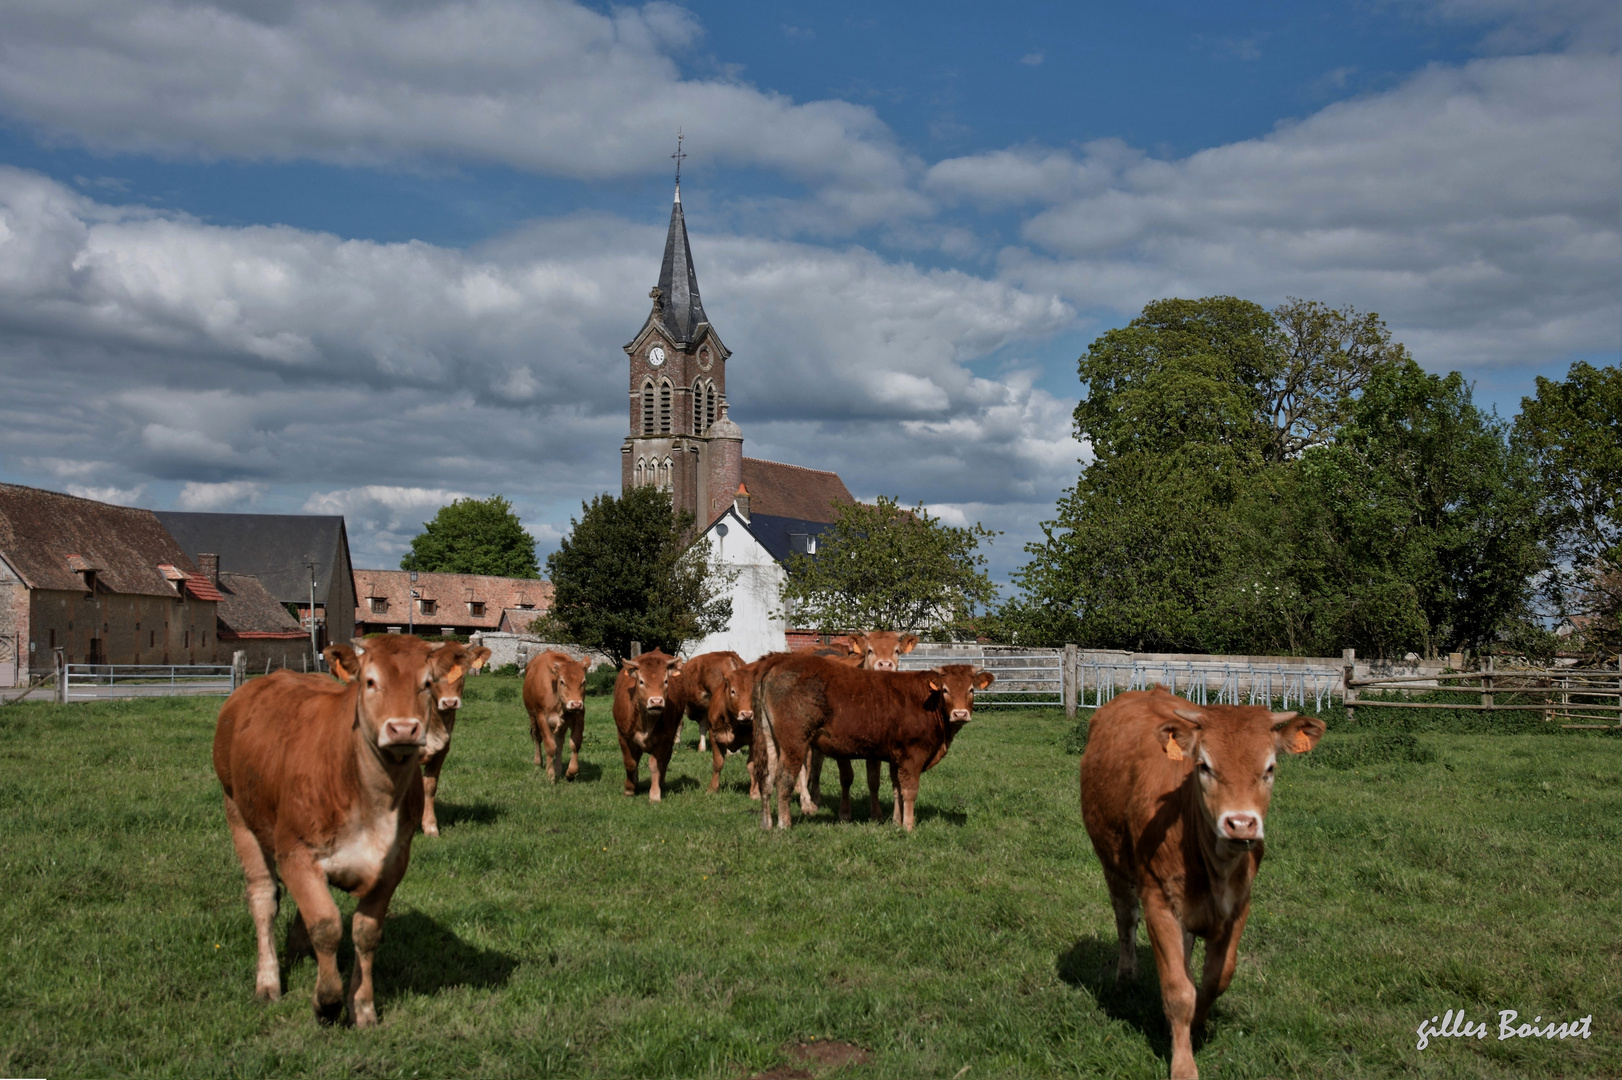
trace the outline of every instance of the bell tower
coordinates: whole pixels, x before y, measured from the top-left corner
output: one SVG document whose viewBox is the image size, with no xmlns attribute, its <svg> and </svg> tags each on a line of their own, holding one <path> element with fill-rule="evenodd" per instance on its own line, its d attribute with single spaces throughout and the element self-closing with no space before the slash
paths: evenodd
<svg viewBox="0 0 1622 1080">
<path fill-rule="evenodd" d="M 741 476 L 741 433 L 734 422 L 724 420 L 726 363 L 730 354 L 710 324 L 704 310 L 691 255 L 681 199 L 679 173 L 682 157 L 679 135 L 675 192 L 658 284 L 650 291 L 651 309 L 640 331 L 624 348 L 629 360 L 629 432 L 622 445 L 622 491 L 649 484 L 671 492 L 676 510 L 692 512 L 701 531 L 729 504 Z M 712 467 L 712 434 L 723 446 Z"/>
</svg>

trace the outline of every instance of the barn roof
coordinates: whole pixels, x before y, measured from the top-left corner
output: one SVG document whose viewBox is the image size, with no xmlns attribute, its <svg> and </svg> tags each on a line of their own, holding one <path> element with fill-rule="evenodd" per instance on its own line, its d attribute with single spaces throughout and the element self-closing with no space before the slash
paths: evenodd
<svg viewBox="0 0 1622 1080">
<path fill-rule="evenodd" d="M 115 593 L 177 597 L 177 583 L 199 573 L 196 566 L 151 510 L 119 506 L 31 487 L 0 483 L 0 553 L 29 588 L 82 592 L 86 582 L 80 571 L 94 571 L 97 584 Z M 160 568 L 167 565 L 185 576 L 171 577 Z"/>
<path fill-rule="evenodd" d="M 158 519 L 192 557 L 205 552 L 219 554 L 222 566 L 230 566 L 233 573 L 254 575 L 277 602 L 310 602 L 310 576 L 306 561 L 315 561 L 317 598 L 329 596 L 335 567 L 348 558 L 340 559 L 340 552 L 347 554 L 347 537 L 342 516 L 215 513 L 157 511 Z"/>
<path fill-rule="evenodd" d="M 222 597 L 218 612 L 222 640 L 246 638 L 302 638 L 306 633 L 298 622 L 264 587 L 256 578 L 249 574 L 221 571 L 218 589 Z"/>
<path fill-rule="evenodd" d="M 750 498 L 750 514 L 791 519 L 804 522 L 831 523 L 836 519 L 835 505 L 854 504 L 854 500 L 837 473 L 745 457 L 742 463 L 742 479 Z"/>
</svg>

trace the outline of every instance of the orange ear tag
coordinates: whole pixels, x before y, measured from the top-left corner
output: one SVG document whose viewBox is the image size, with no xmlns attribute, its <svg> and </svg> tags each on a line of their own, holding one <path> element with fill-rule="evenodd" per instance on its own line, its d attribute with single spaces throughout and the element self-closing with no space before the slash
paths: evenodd
<svg viewBox="0 0 1622 1080">
<path fill-rule="evenodd" d="M 1294 753 L 1305 753 L 1312 749 L 1313 743 L 1311 739 L 1303 732 L 1297 731 L 1293 738 L 1290 749 Z"/>
<path fill-rule="evenodd" d="M 1185 759 L 1185 755 L 1175 738 L 1168 738 L 1165 748 L 1166 756 L 1173 761 L 1181 761 Z"/>
<path fill-rule="evenodd" d="M 462 676 L 463 670 L 460 665 L 454 665 L 445 677 L 446 681 L 454 682 Z"/>
</svg>

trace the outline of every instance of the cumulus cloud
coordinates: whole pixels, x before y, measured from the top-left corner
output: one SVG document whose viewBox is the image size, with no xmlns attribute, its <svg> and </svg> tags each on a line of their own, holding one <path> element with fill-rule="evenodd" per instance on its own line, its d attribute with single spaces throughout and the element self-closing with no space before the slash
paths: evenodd
<svg viewBox="0 0 1622 1080">
<path fill-rule="evenodd" d="M 308 514 L 344 516 L 351 539 L 352 557 L 357 567 L 395 568 L 410 546 L 411 538 L 421 531 L 423 523 L 434 516 L 439 508 L 466 497 L 467 493 L 450 490 L 382 485 L 364 485 L 359 487 L 312 493 L 299 509 Z"/>
<path fill-rule="evenodd" d="M 67 488 L 68 493 L 79 497 L 118 505 L 135 506 L 140 504 L 146 490 L 146 485 L 138 485 L 128 488 L 122 488 L 114 486 L 97 486 L 70 484 Z"/>
<path fill-rule="evenodd" d="M 133 5 L 117 0 L 19 0 L 0 9 L 0 110 L 51 135 L 110 149 L 257 160 L 313 159 L 348 164 L 485 161 L 582 180 L 641 174 L 668 166 L 662 154 L 649 154 L 683 126 L 709 163 L 771 169 L 818 189 L 838 213 L 865 215 L 861 223 L 928 210 L 906 179 L 913 166 L 872 109 L 836 100 L 798 103 L 720 73 L 704 77 L 682 72 L 676 56 L 692 56 L 703 30 L 688 11 L 663 1 L 600 12 L 567 0 L 429 0 L 404 6 L 367 0 L 293 0 L 272 4 L 163 0 Z"/>
<path fill-rule="evenodd" d="M 176 504 L 180 509 L 190 511 L 223 511 L 240 509 L 257 503 L 266 491 L 267 485 L 250 481 L 229 481 L 220 483 L 192 482 L 185 483 L 176 500 Z"/>
</svg>

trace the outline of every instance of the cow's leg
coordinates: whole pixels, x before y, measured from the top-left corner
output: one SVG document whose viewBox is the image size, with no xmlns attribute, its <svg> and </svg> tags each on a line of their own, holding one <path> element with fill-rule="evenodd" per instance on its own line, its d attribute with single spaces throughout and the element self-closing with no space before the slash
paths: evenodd
<svg viewBox="0 0 1622 1080">
<path fill-rule="evenodd" d="M 795 778 L 802 776 L 808 759 L 807 747 L 803 743 L 797 744 L 788 738 L 779 741 L 776 748 L 778 756 L 776 790 L 778 801 L 778 813 L 777 826 L 781 829 L 790 828 L 792 823 L 790 798 Z M 802 789 L 802 810 L 808 813 L 814 811 L 814 806 L 806 811 Z"/>
<path fill-rule="evenodd" d="M 674 736 L 668 742 L 656 745 L 650 749 L 649 756 L 651 779 L 649 798 L 650 803 L 658 803 L 662 801 L 662 786 L 675 743 Z"/>
<path fill-rule="evenodd" d="M 719 744 L 712 742 L 710 746 L 712 757 L 712 777 L 707 790 L 712 794 L 718 792 L 725 761 L 725 754 Z"/>
<path fill-rule="evenodd" d="M 403 866 L 399 875 L 386 872 L 371 891 L 361 898 L 352 920 L 352 938 L 355 949 L 355 961 L 346 995 L 351 1022 L 357 1029 L 377 1026 L 377 1018 L 374 999 L 373 966 L 375 952 L 382 935 L 382 927 L 392 895 L 403 873 Z"/>
<path fill-rule="evenodd" d="M 1195 981 L 1194 971 L 1195 955 L 1195 936 L 1192 932 L 1184 930 L 1183 943 L 1185 971 L 1191 983 Z"/>
<path fill-rule="evenodd" d="M 899 782 L 897 794 L 897 806 L 904 806 L 901 823 L 904 830 L 910 832 L 915 826 L 915 807 L 921 771 L 920 763 L 912 761 L 903 761 L 899 770 Z"/>
<path fill-rule="evenodd" d="M 530 732 L 534 746 L 534 765 L 539 766 L 544 765 L 543 750 L 545 721 L 536 714 L 530 714 Z"/>
<path fill-rule="evenodd" d="M 344 1003 L 344 985 L 337 966 L 336 953 L 342 939 L 342 925 L 339 911 L 330 893 L 325 875 L 306 851 L 299 851 L 278 862 L 281 875 L 296 903 L 317 960 L 318 970 L 314 1001 L 316 1017 L 325 1023 L 338 1019 Z"/>
<path fill-rule="evenodd" d="M 1118 959 L 1116 977 L 1117 981 L 1134 978 L 1137 973 L 1136 938 L 1139 909 L 1137 892 L 1131 882 L 1123 877 L 1111 874 L 1105 876 L 1115 914 L 1118 937 Z"/>
<path fill-rule="evenodd" d="M 625 738 L 622 733 L 619 738 L 626 776 L 623 794 L 628 797 L 634 797 L 639 781 L 639 770 L 641 755 L 641 751 L 634 748 Z"/>
<path fill-rule="evenodd" d="M 836 759 L 841 788 L 841 794 L 837 819 L 841 822 L 848 822 L 852 820 L 852 812 L 850 792 L 854 777 L 853 765 L 849 759 L 841 758 Z"/>
<path fill-rule="evenodd" d="M 558 760 L 560 748 L 558 734 L 561 723 L 561 715 L 555 717 L 550 715 L 541 718 L 537 726 L 541 745 L 537 750 L 537 764 L 542 764 L 549 781 L 555 783 L 561 771 L 560 764 Z"/>
<path fill-rule="evenodd" d="M 766 829 L 772 828 L 772 801 L 777 792 L 782 764 L 774 733 L 769 723 L 761 723 L 758 712 L 751 753 L 751 760 L 759 781 L 761 812 L 761 826 Z"/>
<path fill-rule="evenodd" d="M 889 769 L 892 788 L 893 804 L 893 811 L 892 816 L 894 824 L 901 825 L 903 818 L 903 801 L 898 766 L 892 761 Z"/>
<path fill-rule="evenodd" d="M 423 767 L 424 807 L 422 821 L 422 831 L 429 836 L 438 836 L 439 832 L 435 810 L 435 795 L 440 774 L 449 750 L 449 743 L 443 748 L 424 762 Z"/>
<path fill-rule="evenodd" d="M 704 752 L 712 745 L 712 740 L 709 740 L 710 726 L 707 717 L 698 719 L 699 736 L 697 748 L 699 752 Z"/>
<path fill-rule="evenodd" d="M 580 766 L 579 757 L 583 737 L 584 717 L 583 708 L 569 721 L 570 739 L 570 760 L 564 775 L 566 780 L 572 781 L 578 774 Z"/>
<path fill-rule="evenodd" d="M 1237 911 L 1232 923 L 1207 940 L 1203 975 L 1192 1023 L 1196 1030 L 1203 1025 L 1213 1001 L 1228 988 L 1236 967 L 1237 953 L 1242 930 L 1248 916 L 1248 901 Z"/>
<path fill-rule="evenodd" d="M 802 801 L 802 808 L 807 813 L 815 812 L 821 805 L 821 791 L 820 782 L 823 768 L 824 754 L 812 747 L 807 767 L 806 783 Z"/>
<path fill-rule="evenodd" d="M 1191 1030 L 1197 1002 L 1197 994 L 1192 980 L 1187 977 L 1183 945 L 1183 927 L 1164 899 L 1151 891 L 1144 898 L 1144 921 L 1153 946 L 1165 1013 L 1170 1029 L 1172 1047 L 1170 1075 L 1175 1080 L 1196 1080 L 1198 1073 L 1193 1056 Z"/>
<path fill-rule="evenodd" d="M 224 796 L 225 812 L 235 848 L 246 877 L 246 898 L 255 929 L 257 948 L 255 997 L 264 1000 L 277 1001 L 281 995 L 281 985 L 273 934 L 273 925 L 279 906 L 278 889 L 275 873 L 265 852 L 243 818 L 233 798 Z"/>
</svg>

